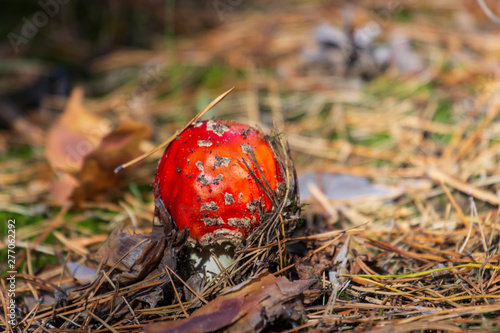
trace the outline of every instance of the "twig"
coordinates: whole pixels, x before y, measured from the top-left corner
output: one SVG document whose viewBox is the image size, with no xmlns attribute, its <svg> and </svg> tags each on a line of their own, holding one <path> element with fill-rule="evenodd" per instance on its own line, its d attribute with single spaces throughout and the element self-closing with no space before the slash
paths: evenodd
<svg viewBox="0 0 500 333">
<path fill-rule="evenodd" d="M 165 268 L 166 268 L 179 280 L 196 296 L 199 300 L 206 304 L 208 303 L 207 300 L 206 300 L 189 286 L 186 282 L 177 275 L 174 270 L 173 270 L 168 266 L 166 264 Z"/>
<path fill-rule="evenodd" d="M 461 221 L 467 224 L 469 223 L 464 215 L 462 210 L 455 200 L 445 183 L 441 180 L 440 184 L 449 200 L 451 204 L 457 212 Z"/>
<path fill-rule="evenodd" d="M 477 209 L 473 198 L 471 196 L 469 199 L 472 212 L 473 212 L 476 217 L 478 221 L 478 225 L 481 237 L 481 240 L 483 245 L 483 249 L 486 254 L 488 252 L 488 248 L 482 225 L 481 220 L 477 211 Z"/>
<path fill-rule="evenodd" d="M 235 88 L 233 87 L 218 97 L 214 100 L 185 125 L 185 127 L 178 131 L 168 139 L 150 151 L 128 162 L 117 167 L 114 171 L 116 173 L 144 159 L 165 147 L 179 135 L 188 127 L 194 122 L 196 121 L 224 98 Z"/>
<path fill-rule="evenodd" d="M 463 244 L 462 245 L 458 251 L 458 253 L 462 253 L 464 250 L 469 240 L 472 233 L 473 227 L 473 211 L 471 208 L 470 218 L 469 229 L 466 237 Z"/>
<path fill-rule="evenodd" d="M 220 272 L 219 274 L 224 276 L 224 278 L 227 282 L 229 285 L 233 286 L 235 285 L 230 276 L 228 272 L 225 267 L 224 267 L 215 253 L 216 252 L 212 249 L 210 249 L 211 256 L 212 260 L 214 260 L 215 263 Z"/>
<path fill-rule="evenodd" d="M 103 325 L 112 332 L 114 333 L 118 333 L 118 331 L 116 330 L 108 324 L 103 320 L 90 311 L 89 312 L 93 318 L 100 322 Z"/>
<path fill-rule="evenodd" d="M 172 287 L 175 293 L 176 297 L 183 312 L 187 319 L 188 317 L 189 319 L 189 315 L 184 307 L 184 306 L 177 291 L 176 287 L 173 281 L 169 270 L 164 268 L 164 269 L 167 274 L 172 285 Z"/>
</svg>

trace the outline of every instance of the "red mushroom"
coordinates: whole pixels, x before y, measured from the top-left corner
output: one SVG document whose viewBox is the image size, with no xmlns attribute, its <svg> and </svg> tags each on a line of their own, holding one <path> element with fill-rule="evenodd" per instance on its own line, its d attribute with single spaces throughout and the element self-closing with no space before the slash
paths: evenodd
<svg viewBox="0 0 500 333">
<path fill-rule="evenodd" d="M 280 166 L 272 149 L 261 132 L 245 125 L 229 121 L 217 120 L 211 120 L 194 123 L 179 135 L 167 148 L 159 164 L 154 184 L 156 198 L 161 200 L 179 230 L 189 229 L 191 240 L 205 248 L 216 243 L 225 247 L 229 244 L 236 245 L 242 242 L 252 230 L 260 224 L 264 214 L 271 212 L 273 207 L 272 199 L 275 195 L 282 180 Z"/>
</svg>

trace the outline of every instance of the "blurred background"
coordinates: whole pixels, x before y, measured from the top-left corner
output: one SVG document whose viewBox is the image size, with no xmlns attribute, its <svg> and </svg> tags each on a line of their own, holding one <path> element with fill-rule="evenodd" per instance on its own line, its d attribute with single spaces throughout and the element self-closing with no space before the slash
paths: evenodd
<svg viewBox="0 0 500 333">
<path fill-rule="evenodd" d="M 498 173 L 500 126 L 495 121 L 498 108 L 485 107 L 495 92 L 500 69 L 500 37 L 495 15 L 500 15 L 500 3 L 490 0 L 480 4 L 477 0 L 405 1 L 255 1 L 235 0 L 181 1 L 169 0 L 115 1 L 41 0 L 37 1 L 4 1 L 0 31 L 0 215 L 18 219 L 18 247 L 35 240 L 35 258 L 53 254 L 70 244 L 85 252 L 103 240 L 114 226 L 124 221 L 139 228 L 150 226 L 153 209 L 151 184 L 161 152 L 115 175 L 114 168 L 147 151 L 168 138 L 220 94 L 234 86 L 235 90 L 203 118 L 224 118 L 259 126 L 270 134 L 273 126 L 287 138 L 299 177 L 303 202 L 311 204 L 304 217 L 308 227 L 327 229 L 370 220 L 385 224 L 396 221 L 425 224 L 435 211 L 447 209 L 439 186 L 443 171 L 466 181 L 487 183 L 493 193 L 497 189 L 494 175 Z M 434 200 L 431 211 L 421 200 Z M 468 203 L 465 195 L 457 201 Z"/>
</svg>

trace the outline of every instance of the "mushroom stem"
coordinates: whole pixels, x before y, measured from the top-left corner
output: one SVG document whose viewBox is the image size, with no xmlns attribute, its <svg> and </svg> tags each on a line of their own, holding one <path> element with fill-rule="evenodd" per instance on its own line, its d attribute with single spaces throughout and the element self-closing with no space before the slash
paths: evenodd
<svg viewBox="0 0 500 333">
<path fill-rule="evenodd" d="M 225 269 L 229 267 L 234 261 L 233 257 L 234 255 L 234 246 L 227 245 L 223 245 L 215 244 L 216 245 L 206 246 L 205 247 L 192 249 L 190 255 L 190 259 L 195 261 L 195 270 L 202 272 L 205 270 L 209 279 L 216 276 L 221 272 L 220 265 Z"/>
</svg>

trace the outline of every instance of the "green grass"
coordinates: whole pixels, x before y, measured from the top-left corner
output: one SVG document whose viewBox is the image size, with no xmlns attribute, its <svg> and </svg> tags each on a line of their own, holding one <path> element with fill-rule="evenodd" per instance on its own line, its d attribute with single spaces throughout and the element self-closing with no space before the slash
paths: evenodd
<svg viewBox="0 0 500 333">
<path fill-rule="evenodd" d="M 384 133 L 375 133 L 358 140 L 352 140 L 357 144 L 359 144 L 365 146 L 380 146 L 384 145 L 388 143 L 392 140 L 392 136 L 390 134 Z"/>
<path fill-rule="evenodd" d="M 433 118 L 433 121 L 443 123 L 452 124 L 456 122 L 455 118 L 453 113 L 452 102 L 448 100 L 441 99 L 439 100 L 436 112 Z M 452 138 L 452 134 L 431 133 L 429 138 L 433 141 L 437 143 L 442 143 L 444 144 L 449 142 Z"/>
<path fill-rule="evenodd" d="M 449 124 L 454 123 L 454 119 L 452 105 L 451 101 L 442 99 L 438 101 L 438 104 L 436 112 L 434 116 L 433 121 L 444 123 L 448 123 Z"/>
<path fill-rule="evenodd" d="M 38 223 L 43 220 L 43 217 L 37 216 L 30 217 L 23 215 L 4 211 L 0 211 L 0 234 L 2 237 L 2 243 L 7 239 L 9 230 L 8 225 L 12 223 L 8 221 L 15 221 L 14 226 L 16 240 L 15 245 L 19 241 L 18 237 L 18 233 L 21 228 L 26 225 L 34 223 Z M 0 270 L 3 275 L 6 271 L 11 269 L 7 269 L 8 248 L 0 250 Z M 22 248 L 16 246 L 13 250 L 15 253 L 17 259 L 23 250 Z M 18 270 L 19 274 L 23 272 L 23 265 Z M 43 256 L 47 256 L 46 254 L 42 254 Z M 17 265 L 19 262 L 16 262 Z"/>
<path fill-rule="evenodd" d="M 394 16 L 397 21 L 402 22 L 411 22 L 412 17 L 411 14 L 410 10 L 409 10 L 405 8 L 403 9 L 397 9 L 395 12 Z"/>
<path fill-rule="evenodd" d="M 0 211 L 0 234 L 3 241 L 7 235 L 7 226 L 8 220 L 16 220 L 16 243 L 19 244 L 19 230 L 24 227 L 30 225 L 36 225 L 49 218 L 45 215 L 36 215 L 30 216 L 14 213 L 4 211 Z M 103 232 L 109 224 L 109 219 L 105 220 L 100 216 L 98 211 L 94 211 L 95 215 L 90 217 L 84 221 L 80 222 L 72 227 L 72 230 L 84 234 L 91 235 Z M 41 267 L 46 263 L 58 263 L 55 256 L 36 251 L 31 251 L 32 260 L 31 263 L 34 271 Z M 3 275 L 7 271 L 6 267 L 7 261 L 8 249 L 4 249 L 0 251 L 0 270 Z M 41 242 L 41 244 L 58 244 L 59 242 L 51 231 Z M 25 248 L 17 246 L 14 250 L 17 258 L 25 251 Z M 74 216 L 76 212 L 70 211 L 63 216 L 63 220 L 68 220 Z M 137 193 L 138 187 L 133 190 L 133 194 L 136 199 L 141 200 L 140 193 Z M 65 234 L 66 227 L 62 226 L 55 229 Z M 23 241 L 33 241 L 39 236 L 36 235 L 27 239 L 23 239 Z M 46 215 L 55 216 L 58 210 L 53 210 Z M 18 269 L 18 273 L 24 272 L 24 264 Z"/>
<path fill-rule="evenodd" d="M 12 147 L 8 152 L 4 154 L 0 154 L 0 162 L 6 161 L 17 158 L 25 159 L 29 159 L 33 157 L 34 156 L 34 152 L 32 146 L 26 145 L 22 144 L 24 145 L 17 145 Z M 2 170 L 4 172 L 9 170 Z"/>
<path fill-rule="evenodd" d="M 385 98 L 392 97 L 403 100 L 414 97 L 423 93 L 425 97 L 436 91 L 434 85 L 431 83 L 420 84 L 422 83 L 403 77 L 395 77 L 388 75 L 381 75 L 366 84 L 365 90 L 367 99 L 371 95 L 372 99 L 376 101 Z"/>
</svg>

